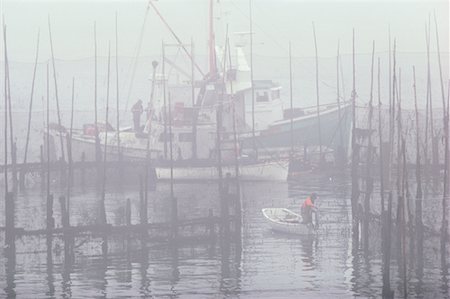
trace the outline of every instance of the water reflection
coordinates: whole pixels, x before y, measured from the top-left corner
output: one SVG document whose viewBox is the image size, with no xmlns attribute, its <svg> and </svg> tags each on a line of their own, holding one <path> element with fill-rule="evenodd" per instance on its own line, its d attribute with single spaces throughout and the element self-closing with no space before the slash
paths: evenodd
<svg viewBox="0 0 450 299">
<path fill-rule="evenodd" d="M 156 232 L 144 231 L 127 234 L 67 235 L 55 236 L 47 248 L 47 239 L 22 237 L 16 240 L 17 251 L 14 256 L 4 251 L 4 272 L 0 273 L 1 297 L 97 298 L 114 297 L 166 297 L 173 298 L 196 297 L 200 298 L 227 297 L 253 298 L 258 297 L 322 298 L 331 297 L 342 298 L 382 296 L 380 227 L 372 225 L 369 250 L 364 252 L 351 236 L 350 223 L 349 185 L 345 177 L 308 175 L 297 182 L 281 183 L 266 183 L 246 182 L 242 184 L 242 233 L 237 235 L 216 228 L 209 239 L 188 243 L 161 243 L 154 240 Z M 414 298 L 445 298 L 448 294 L 449 283 L 448 262 L 440 257 L 439 250 L 429 244 L 439 244 L 425 234 L 422 249 L 419 241 L 414 250 L 414 263 L 408 272 L 408 296 Z M 279 206 L 299 211 L 303 199 L 312 192 L 318 192 L 321 224 L 317 235 L 308 237 L 289 236 L 272 232 L 261 215 L 261 208 Z M 178 198 L 180 219 L 206 217 L 211 209 L 214 215 L 219 215 L 216 185 L 179 184 L 174 187 Z M 105 203 L 107 222 L 116 224 L 140 223 L 138 194 L 131 190 L 118 195 L 108 194 Z M 71 199 L 72 225 L 94 224 L 99 210 L 99 196 L 93 191 L 89 193 L 74 193 Z M 18 227 L 44 226 L 45 202 L 40 195 L 30 192 L 19 197 Z M 158 184 L 156 190 L 149 193 L 149 222 L 170 219 L 169 204 L 166 195 L 169 188 L 167 184 Z M 396 294 L 400 294 L 402 283 L 398 276 L 399 270 L 394 259 L 391 269 L 393 286 Z M 130 198 L 130 209 L 124 209 L 125 198 Z M 19 201 L 26 198 L 27 205 Z M 58 248 L 62 248 L 60 257 Z"/>
</svg>

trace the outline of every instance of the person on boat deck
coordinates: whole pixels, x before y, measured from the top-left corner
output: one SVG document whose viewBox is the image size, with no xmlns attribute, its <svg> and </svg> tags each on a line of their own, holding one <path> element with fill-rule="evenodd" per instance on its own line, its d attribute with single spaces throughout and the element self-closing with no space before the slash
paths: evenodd
<svg viewBox="0 0 450 299">
<path fill-rule="evenodd" d="M 142 100 L 138 100 L 132 107 L 131 110 L 133 117 L 134 129 L 136 132 L 140 132 L 141 128 L 140 123 L 140 119 L 141 115 L 143 112 Z"/>
<path fill-rule="evenodd" d="M 312 212 L 317 210 L 316 206 L 314 205 L 316 198 L 317 200 L 317 195 L 316 193 L 312 193 L 309 197 L 307 197 L 305 201 L 303 203 L 301 208 L 301 212 L 303 221 L 303 223 L 312 223 Z"/>
</svg>

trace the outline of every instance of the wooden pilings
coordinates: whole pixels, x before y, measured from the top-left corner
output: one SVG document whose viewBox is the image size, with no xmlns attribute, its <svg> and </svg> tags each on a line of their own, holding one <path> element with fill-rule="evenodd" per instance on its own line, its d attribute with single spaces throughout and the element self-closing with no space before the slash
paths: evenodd
<svg viewBox="0 0 450 299">
<path fill-rule="evenodd" d="M 8 191 L 5 195 L 5 245 L 9 248 L 13 248 L 15 243 L 15 210 L 14 193 Z"/>
<path fill-rule="evenodd" d="M 140 209 L 140 223 L 144 225 L 148 223 L 148 203 L 145 198 L 144 193 L 144 189 L 146 185 L 143 179 L 142 175 L 140 175 L 139 178 L 139 189 Z"/>
</svg>

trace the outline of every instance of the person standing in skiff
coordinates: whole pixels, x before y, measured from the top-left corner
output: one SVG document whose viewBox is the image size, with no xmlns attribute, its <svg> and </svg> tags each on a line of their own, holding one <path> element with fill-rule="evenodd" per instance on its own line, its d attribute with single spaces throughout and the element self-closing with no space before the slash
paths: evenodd
<svg viewBox="0 0 450 299">
<path fill-rule="evenodd" d="M 317 194 L 316 193 L 312 193 L 303 203 L 301 209 L 301 213 L 303 221 L 303 223 L 307 224 L 311 223 L 312 225 L 312 213 L 317 211 L 317 208 L 314 203 L 317 198 Z"/>
</svg>

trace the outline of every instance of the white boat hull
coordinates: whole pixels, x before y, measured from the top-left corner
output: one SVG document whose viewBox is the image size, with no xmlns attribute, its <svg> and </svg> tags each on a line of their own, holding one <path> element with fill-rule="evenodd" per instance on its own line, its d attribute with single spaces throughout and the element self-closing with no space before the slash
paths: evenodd
<svg viewBox="0 0 450 299">
<path fill-rule="evenodd" d="M 287 209 L 283 208 L 267 208 L 262 210 L 263 214 L 265 217 L 272 230 L 279 232 L 298 235 L 310 235 L 315 233 L 314 227 L 310 224 L 306 224 L 301 222 L 301 216 Z"/>
<path fill-rule="evenodd" d="M 260 162 L 252 164 L 244 164 L 239 166 L 239 178 L 246 180 L 252 180 L 259 181 L 263 180 L 280 181 L 285 181 L 288 176 L 288 162 L 277 161 L 275 162 L 271 161 L 269 162 Z M 173 167 L 173 175 L 175 179 L 186 180 L 213 180 L 218 179 L 218 168 L 215 166 L 195 167 Z M 170 168 L 157 166 L 155 168 L 158 179 L 170 179 L 171 174 L 170 172 Z M 228 174 L 235 178 L 235 165 L 226 165 L 222 167 L 223 178 Z"/>
<path fill-rule="evenodd" d="M 239 166 L 239 177 L 244 180 L 265 181 L 286 181 L 288 177 L 288 161 L 279 160 L 275 161 L 241 162 Z M 174 161 L 173 176 L 175 180 L 215 180 L 219 177 L 216 163 L 199 166 Z M 95 161 L 95 140 L 92 138 L 84 138 L 80 136 L 74 136 L 72 140 L 72 151 L 74 160 L 78 160 L 82 153 L 86 161 Z M 145 148 L 139 148 L 122 145 L 121 149 L 124 160 L 143 160 L 147 157 Z M 156 161 L 155 168 L 157 178 L 163 180 L 171 178 L 171 172 L 167 162 L 161 167 Z M 235 178 L 235 167 L 234 163 L 224 163 L 222 168 L 223 178 L 228 174 Z M 108 144 L 107 159 L 117 159 L 118 153 L 116 144 Z M 152 152 L 152 159 L 156 159 L 158 153 Z M 104 145 L 101 145 L 101 151 L 104 152 Z M 114 141 L 114 137 L 109 139 Z"/>
</svg>

